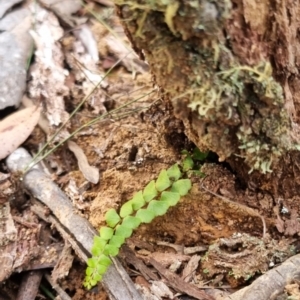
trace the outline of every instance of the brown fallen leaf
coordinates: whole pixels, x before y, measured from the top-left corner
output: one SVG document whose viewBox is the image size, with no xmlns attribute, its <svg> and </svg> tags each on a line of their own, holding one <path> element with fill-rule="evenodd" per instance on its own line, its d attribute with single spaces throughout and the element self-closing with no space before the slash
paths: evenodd
<svg viewBox="0 0 300 300">
<path fill-rule="evenodd" d="M 86 179 L 91 182 L 95 184 L 99 182 L 99 170 L 95 167 L 89 165 L 87 158 L 83 151 L 76 143 L 72 141 L 68 141 L 68 146 L 69 150 L 73 152 L 78 162 L 78 165 L 80 170 L 83 174 Z"/>
<path fill-rule="evenodd" d="M 193 277 L 195 274 L 196 269 L 198 268 L 201 257 L 200 255 L 193 255 L 186 266 L 185 267 L 182 272 L 181 278 L 186 282 L 191 282 Z"/>
<path fill-rule="evenodd" d="M 0 150 L 0 159 L 4 158 L 10 154 L 22 144 L 29 136 L 33 130 L 37 123 L 40 117 L 41 107 L 32 106 L 19 111 L 11 115 L 0 122 L 0 139 L 1 143 Z"/>
</svg>

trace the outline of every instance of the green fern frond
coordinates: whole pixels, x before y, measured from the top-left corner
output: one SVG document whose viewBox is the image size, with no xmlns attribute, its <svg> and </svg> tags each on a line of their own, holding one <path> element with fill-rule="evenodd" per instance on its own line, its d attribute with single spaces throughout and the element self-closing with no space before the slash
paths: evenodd
<svg viewBox="0 0 300 300">
<path fill-rule="evenodd" d="M 184 197 L 191 188 L 191 181 L 188 179 L 179 179 L 183 176 L 178 166 L 176 163 L 167 170 L 162 170 L 159 175 L 156 181 L 151 181 L 143 190 L 136 193 L 133 198 L 124 204 L 118 214 L 115 209 L 109 209 L 105 215 L 106 225 L 99 230 L 99 236 L 95 236 L 93 246 L 91 251 L 93 256 L 88 259 L 84 286 L 89 289 L 96 285 L 100 281 L 112 262 L 109 256 L 116 256 L 119 252 L 120 247 L 124 244 L 125 240 L 132 235 L 133 230 L 137 228 L 142 223 L 150 223 L 155 217 L 164 215 L 171 206 L 175 206 L 183 195 Z"/>
</svg>

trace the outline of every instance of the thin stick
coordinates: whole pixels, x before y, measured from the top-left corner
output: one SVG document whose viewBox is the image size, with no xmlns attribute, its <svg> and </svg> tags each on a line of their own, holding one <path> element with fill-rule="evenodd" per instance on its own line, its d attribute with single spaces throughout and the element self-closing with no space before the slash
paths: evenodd
<svg viewBox="0 0 300 300">
<path fill-rule="evenodd" d="M 45 277 L 48 282 L 49 282 L 53 289 L 55 289 L 55 290 L 59 295 L 62 300 L 71 300 L 71 298 L 57 283 L 53 281 L 50 275 L 49 274 L 45 274 Z"/>
</svg>

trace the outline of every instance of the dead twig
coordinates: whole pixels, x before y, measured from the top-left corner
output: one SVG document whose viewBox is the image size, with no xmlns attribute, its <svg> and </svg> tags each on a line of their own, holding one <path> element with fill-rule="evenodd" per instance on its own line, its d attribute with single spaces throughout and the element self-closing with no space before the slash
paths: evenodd
<svg viewBox="0 0 300 300">
<path fill-rule="evenodd" d="M 135 267 L 135 269 L 139 271 L 145 279 L 149 281 L 150 280 L 158 281 L 159 279 L 157 275 L 150 269 L 148 268 L 142 260 L 137 257 L 136 256 L 133 250 L 131 250 L 125 243 L 122 248 L 122 253 L 124 253 L 125 259 L 127 262 Z"/>
<path fill-rule="evenodd" d="M 22 280 L 18 293 L 16 300 L 20 300 L 35 299 L 38 293 L 41 280 L 44 272 L 40 270 L 36 270 L 36 271 L 25 272 L 23 275 Z"/>
<path fill-rule="evenodd" d="M 53 281 L 50 275 L 49 274 L 45 274 L 45 277 L 48 282 L 49 282 L 53 289 L 55 289 L 55 290 L 60 297 L 60 299 L 65 300 L 69 300 L 73 299 L 58 285 L 54 280 Z"/>
<path fill-rule="evenodd" d="M 24 175 L 23 180 L 25 188 L 36 198 L 46 205 L 57 219 L 57 220 L 76 241 L 79 247 L 86 253 L 86 257 L 91 255 L 91 250 L 93 243 L 93 239 L 96 233 L 96 231 L 87 220 L 75 213 L 71 202 L 65 194 L 61 190 L 45 173 L 38 169 L 32 169 Z M 102 283 L 110 298 L 114 300 L 140 300 L 142 299 L 122 265 L 118 263 L 117 259 L 113 259 L 114 264 L 110 266 L 103 278 Z M 22 171 L 26 165 L 30 163 L 32 159 L 28 152 L 24 148 L 19 148 L 8 157 L 6 162 L 11 172 L 15 172 Z"/>
<path fill-rule="evenodd" d="M 165 268 L 153 258 L 150 258 L 150 262 L 163 277 L 168 281 L 167 284 L 168 285 L 175 289 L 175 290 L 193 297 L 200 300 L 214 300 L 214 298 L 204 292 L 200 290 L 195 286 L 191 284 L 187 283 L 177 275 L 173 273 Z"/>
<path fill-rule="evenodd" d="M 39 225 L 35 223 L 31 223 L 24 220 L 20 217 L 16 216 L 12 216 L 13 220 L 22 225 L 29 228 L 37 228 Z"/>
</svg>

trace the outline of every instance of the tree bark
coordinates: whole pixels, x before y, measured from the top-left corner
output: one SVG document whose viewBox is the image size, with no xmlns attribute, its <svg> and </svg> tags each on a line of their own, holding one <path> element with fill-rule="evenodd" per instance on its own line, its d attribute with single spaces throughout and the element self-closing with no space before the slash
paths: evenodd
<svg viewBox="0 0 300 300">
<path fill-rule="evenodd" d="M 289 198 L 296 196 L 300 186 L 300 182 L 296 179 L 299 174 L 299 134 L 300 94 L 297 89 L 299 82 L 298 66 L 300 61 L 299 33 L 298 35 L 300 7 L 299 1 L 257 0 L 203 0 L 197 1 L 171 0 L 161 1 L 143 0 L 139 1 L 123 0 L 115 0 L 122 22 L 136 52 L 149 63 L 155 83 L 161 88 L 164 99 L 172 103 L 175 116 L 183 121 L 187 135 L 202 151 L 210 150 L 218 154 L 220 161 L 227 160 L 242 182 L 271 193 L 275 199 L 280 197 Z"/>
</svg>

